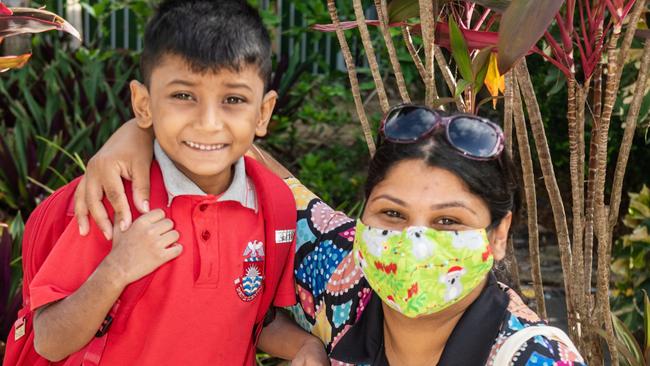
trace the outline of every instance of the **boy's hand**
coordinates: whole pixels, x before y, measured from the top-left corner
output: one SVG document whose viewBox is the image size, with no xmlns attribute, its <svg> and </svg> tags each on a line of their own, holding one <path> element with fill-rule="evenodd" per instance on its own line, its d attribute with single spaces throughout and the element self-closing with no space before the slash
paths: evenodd
<svg viewBox="0 0 650 366">
<path fill-rule="evenodd" d="M 291 363 L 292 366 L 329 366 L 330 362 L 322 342 L 315 337 L 305 342 L 294 358 Z"/>
<path fill-rule="evenodd" d="M 165 263 L 179 256 L 182 251 L 182 246 L 178 243 L 179 233 L 173 229 L 174 223 L 166 218 L 163 210 L 156 209 L 139 217 L 124 233 L 118 228 L 114 229 L 113 249 L 104 260 L 104 265 L 109 267 L 117 276 L 117 280 L 125 286 L 149 274 Z"/>
</svg>

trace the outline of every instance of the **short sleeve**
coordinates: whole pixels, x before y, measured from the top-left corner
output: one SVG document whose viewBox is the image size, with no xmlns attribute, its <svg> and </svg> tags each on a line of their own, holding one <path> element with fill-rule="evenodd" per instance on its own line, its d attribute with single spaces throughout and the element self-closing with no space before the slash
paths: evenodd
<svg viewBox="0 0 650 366">
<path fill-rule="evenodd" d="M 285 262 L 283 270 L 273 302 L 273 305 L 277 307 L 288 307 L 296 304 L 294 273 L 293 274 L 294 268 L 295 249 L 295 237 L 292 246 L 292 250 L 290 250 Z"/>
<path fill-rule="evenodd" d="M 104 257 L 110 252 L 111 242 L 106 240 L 94 221 L 90 220 L 91 226 L 89 234 L 85 236 L 79 235 L 77 220 L 73 218 L 57 242 L 30 284 L 31 309 L 34 310 L 45 305 L 64 298 L 75 292 L 88 278 L 95 270 Z"/>
<path fill-rule="evenodd" d="M 295 178 L 287 179 L 287 182 L 293 192 L 297 207 L 297 224 L 296 245 L 295 268 L 296 285 L 299 296 L 304 297 L 313 297 L 313 302 L 318 303 L 320 297 L 324 292 L 327 283 L 338 266 L 352 249 L 355 225 L 355 221 L 343 213 L 333 209 L 305 187 L 302 183 Z"/>
<path fill-rule="evenodd" d="M 324 291 L 327 283 L 337 267 L 352 249 L 355 225 L 355 220 L 342 213 L 333 209 L 310 191 L 296 179 L 292 178 L 287 181 L 295 197 L 298 212 L 297 217 L 296 251 L 295 260 L 295 275 L 298 288 L 309 292 L 315 297 L 319 297 Z"/>
</svg>

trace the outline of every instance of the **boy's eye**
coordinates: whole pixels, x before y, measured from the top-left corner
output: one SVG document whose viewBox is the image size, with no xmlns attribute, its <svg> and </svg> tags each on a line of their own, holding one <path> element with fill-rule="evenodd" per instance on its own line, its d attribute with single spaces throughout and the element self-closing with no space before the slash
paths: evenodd
<svg viewBox="0 0 650 366">
<path fill-rule="evenodd" d="M 178 93 L 176 93 L 172 95 L 173 98 L 181 100 L 192 100 L 194 99 L 192 95 L 188 93 L 182 92 Z"/>
<path fill-rule="evenodd" d="M 230 96 L 225 99 L 226 104 L 239 104 L 245 102 L 245 101 L 243 98 L 234 96 Z"/>
</svg>

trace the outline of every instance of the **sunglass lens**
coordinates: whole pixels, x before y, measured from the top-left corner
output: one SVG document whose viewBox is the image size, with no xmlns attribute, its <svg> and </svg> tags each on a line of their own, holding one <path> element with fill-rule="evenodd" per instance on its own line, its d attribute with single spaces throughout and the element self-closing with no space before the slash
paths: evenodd
<svg viewBox="0 0 650 366">
<path fill-rule="evenodd" d="M 477 119 L 465 117 L 460 117 L 452 120 L 448 127 L 448 135 L 450 143 L 462 151 L 476 158 L 490 158 L 495 154 L 499 141 L 498 133 L 492 126 Z"/>
<path fill-rule="evenodd" d="M 438 117 L 432 112 L 421 107 L 414 106 L 412 107 L 408 106 L 399 108 L 394 110 L 387 116 L 384 128 L 384 133 L 388 140 L 396 142 L 409 142 L 417 140 L 432 129 L 436 122 Z"/>
</svg>

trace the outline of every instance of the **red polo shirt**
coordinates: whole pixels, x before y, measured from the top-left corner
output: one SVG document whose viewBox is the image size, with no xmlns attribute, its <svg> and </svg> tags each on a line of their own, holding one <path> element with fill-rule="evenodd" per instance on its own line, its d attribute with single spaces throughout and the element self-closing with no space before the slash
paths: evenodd
<svg viewBox="0 0 650 366">
<path fill-rule="evenodd" d="M 209 195 L 175 195 L 168 210 L 178 232 L 184 249 L 180 256 L 162 266 L 155 272 L 151 283 L 130 316 L 124 334 L 109 334 L 101 365 L 254 365 L 254 341 L 252 332 L 261 296 L 249 297 L 242 295 L 241 280 L 250 269 L 251 246 L 265 241 L 261 202 L 258 210 L 249 208 L 236 201 L 218 201 L 217 197 Z M 61 299 L 71 294 L 81 286 L 111 249 L 111 242 L 106 240 L 93 221 L 89 236 L 82 237 L 78 234 L 77 221 L 73 220 L 59 240 L 31 284 L 32 310 Z M 289 267 L 282 275 L 274 302 L 275 306 L 288 306 L 295 303 L 293 276 Z M 151 188 L 163 186 L 161 176 L 153 166 Z M 68 365 L 78 365 L 79 353 L 69 359 Z"/>
</svg>

